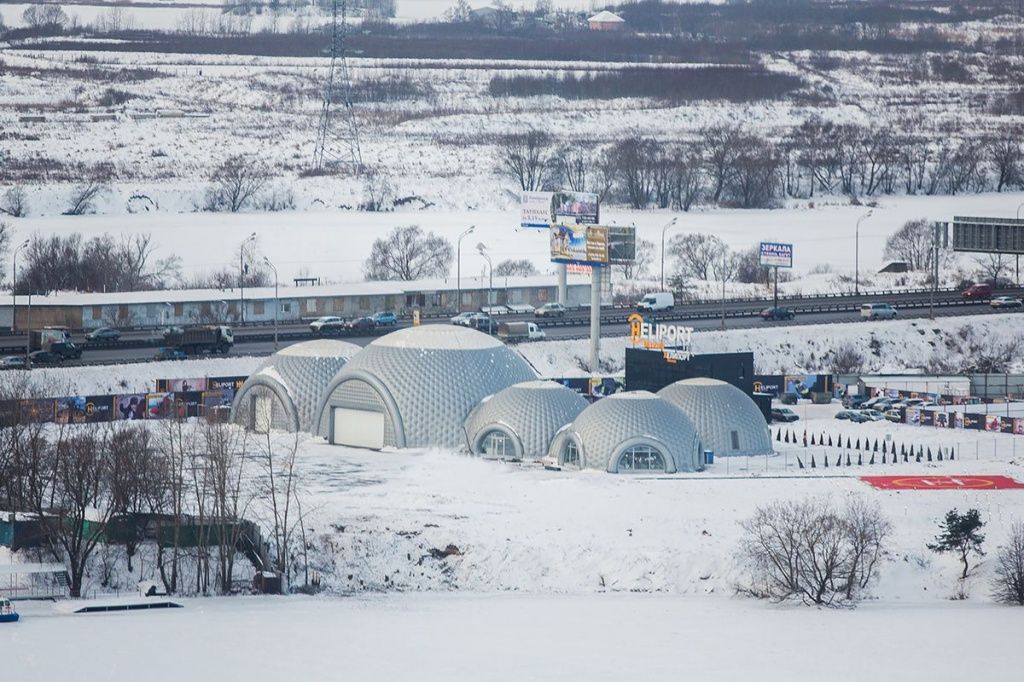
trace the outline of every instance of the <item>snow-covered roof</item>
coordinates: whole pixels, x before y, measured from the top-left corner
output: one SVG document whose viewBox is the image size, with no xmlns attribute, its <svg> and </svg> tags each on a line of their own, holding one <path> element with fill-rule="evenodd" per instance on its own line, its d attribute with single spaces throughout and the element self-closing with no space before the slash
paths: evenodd
<svg viewBox="0 0 1024 682">
<path fill-rule="evenodd" d="M 749 456 L 770 454 L 773 450 L 767 423 L 761 411 L 750 397 L 739 388 L 726 382 L 710 378 L 692 378 L 673 383 L 658 392 L 658 396 L 680 408 L 695 425 L 703 449 L 712 450 L 717 456 Z"/>
<path fill-rule="evenodd" d="M 625 20 L 617 15 L 607 10 L 604 10 L 588 19 L 589 22 L 604 23 L 624 23 Z"/>
<path fill-rule="evenodd" d="M 460 351 L 488 349 L 503 346 L 502 342 L 493 337 L 470 328 L 456 325 L 422 325 L 422 326 L 403 328 L 372 341 L 371 345 L 382 348 L 407 348 L 419 350 L 428 349 Z"/>
</svg>

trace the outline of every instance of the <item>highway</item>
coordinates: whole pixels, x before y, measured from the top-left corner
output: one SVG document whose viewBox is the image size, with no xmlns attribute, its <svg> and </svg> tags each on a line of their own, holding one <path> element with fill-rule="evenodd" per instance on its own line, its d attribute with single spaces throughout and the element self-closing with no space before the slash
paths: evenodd
<svg viewBox="0 0 1024 682">
<path fill-rule="evenodd" d="M 801 326 L 860 321 L 859 306 L 867 302 L 891 302 L 899 309 L 899 319 L 928 318 L 930 294 L 919 292 L 895 292 L 884 294 L 827 296 L 780 299 L 780 305 L 796 311 L 795 320 L 767 322 L 757 317 L 758 311 L 771 304 L 771 300 L 725 301 L 725 329 L 744 329 L 777 326 Z M 119 342 L 101 347 L 84 346 L 83 359 L 68 364 L 106 364 L 152 360 L 161 343 L 158 333 L 152 330 L 125 331 Z M 670 312 L 646 315 L 648 321 L 680 323 L 700 331 L 722 329 L 722 301 L 685 304 Z M 589 310 L 568 310 L 564 318 L 536 320 L 546 330 L 548 340 L 586 338 L 589 334 Z M 958 292 L 938 292 L 935 297 L 935 316 L 1006 314 L 1010 311 L 992 309 L 987 301 L 963 300 Z M 236 328 L 233 354 L 264 355 L 274 352 L 273 326 Z M 607 308 L 602 310 L 602 337 L 626 336 L 629 330 L 626 320 L 633 310 Z M 314 338 L 307 325 L 290 323 L 278 327 L 279 347 Z M 5 354 L 16 354 L 24 347 L 25 336 L 8 336 L 0 340 L 0 347 Z M 359 345 L 365 345 L 381 334 L 339 338 Z M 497 317 L 503 321 L 534 320 L 533 314 L 508 314 Z M 448 317 L 424 318 L 423 324 L 450 324 Z M 396 326 L 380 329 L 381 333 L 409 326 L 410 320 L 401 319 Z M 997 293 L 1020 296 L 1023 291 L 1015 289 Z M 83 343 L 83 335 L 75 334 L 75 343 Z"/>
</svg>

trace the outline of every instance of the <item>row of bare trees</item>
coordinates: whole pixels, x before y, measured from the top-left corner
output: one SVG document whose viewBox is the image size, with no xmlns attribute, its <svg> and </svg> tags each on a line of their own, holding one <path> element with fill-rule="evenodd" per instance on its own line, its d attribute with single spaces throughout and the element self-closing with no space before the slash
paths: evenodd
<svg viewBox="0 0 1024 682">
<path fill-rule="evenodd" d="M 257 569 L 278 572 L 288 586 L 303 564 L 305 543 L 295 543 L 306 532 L 297 488 L 296 461 L 299 441 L 294 435 L 278 441 L 268 434 L 255 439 L 231 424 L 192 420 L 163 420 L 155 426 L 130 422 L 71 425 L 17 424 L 0 430 L 0 508 L 26 513 L 39 522 L 44 553 L 68 566 L 71 596 L 80 596 L 91 581 L 111 587 L 110 569 L 95 569 L 93 557 L 99 547 L 123 549 L 126 571 L 135 578 L 158 578 L 169 593 L 203 594 L 231 592 L 235 581 L 237 558 L 245 555 Z M 144 547 L 153 560 L 147 576 L 136 560 Z"/>
<path fill-rule="evenodd" d="M 637 133 L 596 151 L 579 145 L 559 146 L 552 135 L 539 129 L 501 137 L 496 143 L 497 169 L 525 191 L 566 188 L 597 193 L 601 200 L 620 201 L 638 210 L 653 207 L 685 210 L 702 203 L 748 208 L 774 207 L 786 196 L 808 198 L 823 195 L 875 196 L 885 194 L 957 194 L 1024 187 L 1024 139 L 1020 128 L 1007 127 L 984 137 L 939 140 L 917 133 L 895 133 L 892 126 L 866 127 L 834 124 L 815 117 L 775 140 L 736 126 L 714 126 L 702 129 L 694 140 L 665 141 Z"/>
</svg>

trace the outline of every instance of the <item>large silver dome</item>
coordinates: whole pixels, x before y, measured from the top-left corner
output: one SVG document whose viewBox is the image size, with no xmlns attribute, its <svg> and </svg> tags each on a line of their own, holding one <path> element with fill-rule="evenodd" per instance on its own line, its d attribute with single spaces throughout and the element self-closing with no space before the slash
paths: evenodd
<svg viewBox="0 0 1024 682">
<path fill-rule="evenodd" d="M 562 430 L 554 440 L 549 453 L 563 465 L 603 470 L 612 473 L 635 471 L 693 472 L 702 469 L 701 446 L 694 425 L 679 408 L 647 391 L 633 391 L 613 395 L 600 399 L 585 409 L 570 426 Z"/>
<path fill-rule="evenodd" d="M 264 432 L 270 428 L 293 431 L 306 431 L 310 430 L 325 388 L 349 359 L 362 350 L 359 346 L 339 340 L 319 339 L 290 345 L 270 356 L 256 368 L 238 391 L 232 405 L 231 418 L 233 422 Z"/>
<path fill-rule="evenodd" d="M 490 457 L 528 459 L 539 459 L 545 456 L 553 438 L 560 429 L 574 420 L 588 406 L 588 401 L 577 392 L 553 381 L 530 381 L 511 386 L 488 398 L 474 409 L 467 420 L 465 428 L 468 446 L 472 453 Z"/>
<path fill-rule="evenodd" d="M 314 422 L 316 433 L 332 442 L 368 448 L 395 447 L 463 446 L 465 442 L 464 423 L 471 410 L 483 399 L 511 385 L 536 378 L 535 373 L 520 355 L 496 339 L 478 331 L 455 325 L 432 324 L 398 330 L 371 342 L 334 377 L 322 399 Z"/>
<path fill-rule="evenodd" d="M 677 406 L 693 421 L 704 449 L 713 450 L 716 456 L 742 456 L 771 454 L 773 450 L 768 426 L 760 410 L 751 398 L 736 386 L 719 380 L 707 378 L 694 378 L 677 382 L 662 389 L 658 394 L 663 399 Z"/>
</svg>

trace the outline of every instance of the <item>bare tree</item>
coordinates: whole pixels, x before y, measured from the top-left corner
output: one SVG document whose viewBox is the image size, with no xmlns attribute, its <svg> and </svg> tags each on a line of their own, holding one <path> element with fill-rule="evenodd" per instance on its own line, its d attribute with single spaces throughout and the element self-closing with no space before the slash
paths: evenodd
<svg viewBox="0 0 1024 682">
<path fill-rule="evenodd" d="M 612 267 L 621 275 L 624 280 L 632 280 L 644 277 L 648 272 L 655 258 L 655 245 L 652 241 L 641 239 L 636 242 L 635 257 L 634 261 L 630 263 L 619 264 Z"/>
<path fill-rule="evenodd" d="M 93 179 L 76 187 L 72 192 L 68 208 L 64 211 L 64 215 L 70 215 L 74 216 L 87 214 L 95 211 L 95 204 L 96 200 L 109 191 L 109 187 L 99 180 Z"/>
<path fill-rule="evenodd" d="M 500 138 L 497 145 L 497 158 L 499 170 L 517 182 L 523 191 L 534 191 L 544 189 L 547 179 L 552 141 L 550 135 L 543 131 L 532 129 L 527 132 L 507 135 Z"/>
<path fill-rule="evenodd" d="M 394 228 L 387 237 L 375 239 L 370 254 L 363 266 L 365 280 L 390 280 L 411 281 L 432 277 L 447 277 L 449 272 L 454 255 L 452 246 L 449 241 L 433 233 L 424 233 L 419 226 L 407 226 Z"/>
<path fill-rule="evenodd" d="M 680 147 L 675 150 L 672 158 L 671 193 L 673 206 L 686 212 L 701 199 L 705 191 L 706 179 L 704 168 L 704 162 L 699 149 L 691 149 Z"/>
<path fill-rule="evenodd" d="M 831 371 L 836 374 L 850 374 L 859 373 L 863 368 L 865 360 L 863 353 L 852 343 L 845 341 L 837 344 L 831 351 Z"/>
<path fill-rule="evenodd" d="M 376 212 L 386 210 L 388 201 L 393 199 L 393 188 L 390 175 L 384 171 L 369 169 L 364 174 L 364 201 L 362 208 L 367 211 Z"/>
<path fill-rule="evenodd" d="M 284 444 L 277 443 L 269 432 L 260 439 L 260 452 L 257 456 L 259 464 L 263 467 L 262 486 L 259 497 L 263 501 L 270 516 L 269 521 L 275 568 L 282 575 L 286 585 L 291 584 L 293 541 L 295 532 L 299 527 L 300 518 L 296 470 L 296 459 L 299 443 L 299 435 L 294 435 Z"/>
<path fill-rule="evenodd" d="M 31 5 L 23 12 L 22 16 L 23 20 L 28 27 L 36 30 L 43 29 L 58 30 L 63 28 L 68 23 L 68 16 L 60 5 L 44 4 L 46 5 Z"/>
<path fill-rule="evenodd" d="M 718 125 L 703 129 L 700 136 L 704 143 L 711 184 L 711 197 L 713 202 L 719 202 L 729 176 L 734 166 L 735 160 L 741 151 L 742 137 L 740 130 L 736 127 Z"/>
<path fill-rule="evenodd" d="M 676 261 L 677 271 L 682 275 L 708 281 L 711 268 L 721 256 L 726 247 L 725 243 L 717 236 L 698 233 L 690 233 L 672 238 L 667 251 Z"/>
<path fill-rule="evenodd" d="M 528 259 L 508 259 L 496 264 L 494 271 L 494 276 L 501 277 L 519 276 L 524 277 L 537 275 L 538 271 L 533 262 Z"/>
<path fill-rule="evenodd" d="M 655 173 L 662 146 L 654 140 L 642 137 L 638 132 L 629 137 L 618 142 L 613 146 L 611 152 L 624 195 L 632 208 L 643 209 L 650 203 L 654 189 Z"/>
<path fill-rule="evenodd" d="M 206 194 L 206 209 L 212 211 L 223 211 L 238 212 L 251 203 L 259 192 L 270 179 L 271 173 L 269 166 L 259 158 L 234 155 L 225 160 L 212 171 L 209 177 L 210 185 Z"/>
<path fill-rule="evenodd" d="M 999 136 L 989 140 L 986 146 L 988 159 L 996 173 L 996 192 L 1002 192 L 1004 188 L 1019 186 L 1024 182 L 1024 148 L 1022 148 L 1021 140 L 1022 130 L 1004 129 Z"/>
<path fill-rule="evenodd" d="M 977 266 L 977 276 L 980 281 L 991 282 L 994 286 L 998 286 L 1001 279 L 1009 272 L 1010 264 L 1008 257 L 1003 254 L 989 253 L 973 258 L 974 262 Z"/>
<path fill-rule="evenodd" d="M 992 585 L 993 598 L 999 603 L 1024 606 L 1024 523 L 1018 521 L 1012 524 L 1006 543 L 998 548 L 995 559 L 996 563 Z"/>
<path fill-rule="evenodd" d="M 905 222 L 901 228 L 887 238 L 884 256 L 888 259 L 903 261 L 913 270 L 927 271 L 931 269 L 933 263 L 934 243 L 933 224 L 923 218 Z"/>
<path fill-rule="evenodd" d="M 775 206 L 779 191 L 779 172 L 781 165 L 781 159 L 771 143 L 766 140 L 751 136 L 744 136 L 740 141 L 740 146 L 733 159 L 731 169 L 725 180 L 725 191 L 720 198 L 727 199 L 729 204 L 744 208 L 763 208 Z"/>
<path fill-rule="evenodd" d="M 6 190 L 0 203 L 0 213 L 5 213 L 13 217 L 25 217 L 29 211 L 29 205 L 26 191 L 22 186 L 16 185 Z"/>
<path fill-rule="evenodd" d="M 593 162 L 591 156 L 584 145 L 566 145 L 559 149 L 554 159 L 560 178 L 568 189 L 579 192 L 588 191 L 588 178 L 591 166 Z"/>
</svg>

